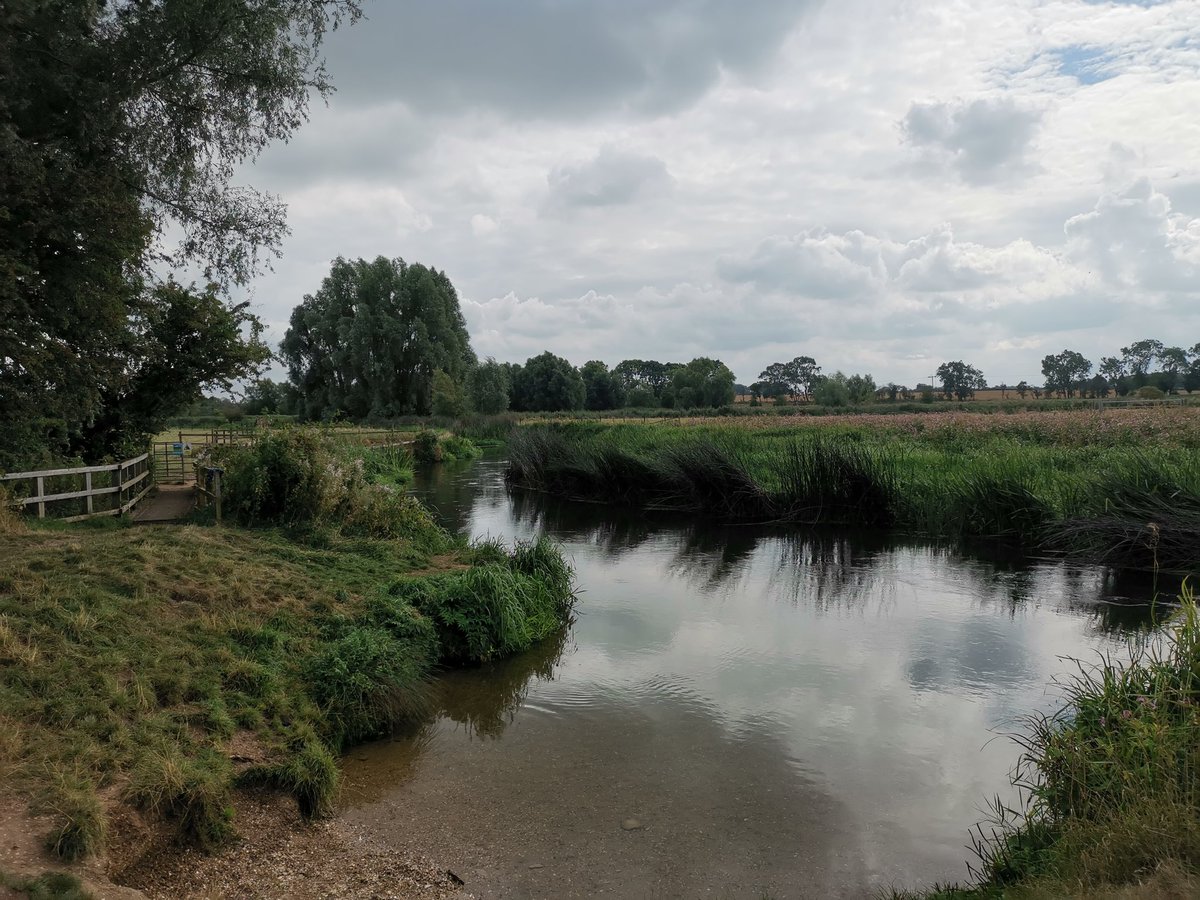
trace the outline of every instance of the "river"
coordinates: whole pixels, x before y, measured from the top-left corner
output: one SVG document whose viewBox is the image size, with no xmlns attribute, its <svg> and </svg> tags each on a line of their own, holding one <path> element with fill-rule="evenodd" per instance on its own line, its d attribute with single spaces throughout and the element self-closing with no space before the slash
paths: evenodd
<svg viewBox="0 0 1200 900">
<path fill-rule="evenodd" d="M 967 877 L 969 828 L 985 817 L 988 799 L 1015 797 L 1007 779 L 1020 750 L 1006 734 L 1022 730 L 1021 716 L 1057 708 L 1055 677 L 1069 673 L 1072 659 L 1124 653 L 1128 634 L 1149 616 L 1148 586 L 1122 584 L 1103 569 L 968 555 L 930 543 L 892 537 L 706 524 L 681 518 L 655 518 L 506 490 L 502 458 L 488 457 L 419 474 L 415 490 L 450 529 L 474 537 L 528 539 L 545 532 L 562 545 L 577 570 L 579 597 L 575 623 L 557 639 L 504 664 L 445 675 L 435 686 L 441 712 L 417 732 L 357 748 L 346 760 L 342 813 L 388 845 L 432 856 L 466 882 L 465 890 L 484 898 L 630 897 L 864 897 L 890 885 L 912 888 Z"/>
</svg>

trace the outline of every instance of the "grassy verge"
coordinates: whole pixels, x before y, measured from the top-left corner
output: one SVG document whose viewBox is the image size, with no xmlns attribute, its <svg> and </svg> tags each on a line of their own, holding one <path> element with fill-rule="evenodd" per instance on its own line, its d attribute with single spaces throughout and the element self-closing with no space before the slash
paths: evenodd
<svg viewBox="0 0 1200 900">
<path fill-rule="evenodd" d="M 1057 426 L 1010 422 L 992 415 L 993 427 L 955 423 L 913 430 L 906 422 L 892 428 L 851 426 L 761 429 L 726 425 L 600 425 L 587 423 L 519 429 L 509 442 L 511 483 L 568 497 L 652 509 L 700 512 L 722 520 L 883 527 L 949 538 L 1002 540 L 1028 549 L 1052 549 L 1125 567 L 1190 571 L 1197 565 L 1200 542 L 1200 460 L 1192 446 L 1192 425 L 1180 435 L 1147 441 L 1138 428 L 1112 427 L 1112 413 L 1089 433 L 1073 420 L 1067 428 L 1069 445 Z"/>
<path fill-rule="evenodd" d="M 936 889 L 923 894 L 900 894 L 896 897 L 954 898 L 1189 897 L 1200 895 L 1200 616 L 1191 593 L 1185 589 L 1181 609 L 1162 643 L 1136 649 L 1131 662 L 1084 667 L 1066 684 L 1068 704 L 1058 716 L 1033 719 L 1016 779 L 1029 801 L 1020 811 L 999 809 L 996 823 L 978 835 L 979 875 L 975 886 Z"/>
<path fill-rule="evenodd" d="M 415 501 L 387 484 L 371 483 L 359 465 L 339 466 L 326 445 L 299 432 L 225 451 L 230 518 L 251 527 L 128 527 L 115 520 L 33 528 L 5 519 L 0 532 L 0 776 L 58 822 L 46 845 L 65 860 L 81 857 L 104 847 L 111 803 L 120 800 L 173 821 L 182 836 L 203 846 L 220 843 L 237 828 L 231 793 L 237 784 L 272 784 L 292 794 L 307 815 L 328 810 L 338 782 L 336 755 L 350 743 L 381 735 L 427 713 L 426 683 L 439 665 L 476 663 L 523 650 L 562 627 L 573 603 L 570 572 L 556 550 L 543 542 L 510 550 L 491 544 L 472 549 L 453 542 Z"/>
</svg>

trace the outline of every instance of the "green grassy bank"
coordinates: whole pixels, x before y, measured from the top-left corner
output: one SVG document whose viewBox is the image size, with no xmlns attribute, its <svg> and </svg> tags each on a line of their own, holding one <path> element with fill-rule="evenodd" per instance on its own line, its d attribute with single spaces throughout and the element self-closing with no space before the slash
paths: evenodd
<svg viewBox="0 0 1200 900">
<path fill-rule="evenodd" d="M 910 900 L 1048 900 L 1052 898 L 1123 898 L 1143 900 L 1200 896 L 1200 616 L 1191 593 L 1185 589 L 1181 609 L 1162 641 L 1136 649 L 1129 664 L 1081 664 L 1077 675 L 1066 683 L 1067 705 L 1057 716 L 1030 720 L 1016 779 L 1027 801 L 1019 810 L 998 809 L 995 821 L 979 830 L 975 843 L 979 858 L 976 884 L 893 896 Z"/>
<path fill-rule="evenodd" d="M 573 606 L 571 573 L 556 549 L 543 542 L 507 549 L 493 543 L 467 548 L 436 526 L 425 509 L 364 464 L 350 463 L 320 438 L 296 431 L 224 451 L 229 526 L 131 527 L 116 521 L 34 527 L 5 516 L 0 525 L 0 781 L 56 820 L 46 845 L 66 860 L 103 848 L 113 808 L 124 803 L 169 820 L 183 838 L 205 846 L 220 843 L 237 829 L 234 789 L 240 785 L 268 785 L 289 792 L 309 816 L 327 811 L 338 784 L 337 754 L 349 744 L 382 735 L 427 713 L 427 680 L 441 666 L 471 664 L 519 652 L 561 628 Z"/>
<path fill-rule="evenodd" d="M 637 508 L 697 512 L 727 521 L 878 527 L 946 538 L 1000 540 L 1028 549 L 1051 549 L 1123 567 L 1191 571 L 1200 561 L 1200 458 L 1192 444 L 1193 433 L 1147 439 L 1144 424 L 1123 429 L 1105 421 L 1087 427 L 1087 418 L 1047 428 L 1049 414 L 1033 414 L 1032 422 L 993 416 L 994 428 L 959 419 L 940 426 L 836 424 L 827 427 L 767 428 L 703 423 L 690 426 L 580 423 L 519 428 L 509 440 L 509 482 L 571 498 L 620 504 Z"/>
</svg>

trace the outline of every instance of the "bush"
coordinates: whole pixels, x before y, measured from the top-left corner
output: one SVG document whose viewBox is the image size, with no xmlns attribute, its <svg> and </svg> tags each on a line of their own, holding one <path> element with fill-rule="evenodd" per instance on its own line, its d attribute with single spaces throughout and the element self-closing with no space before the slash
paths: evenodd
<svg viewBox="0 0 1200 900">
<path fill-rule="evenodd" d="M 1165 398 L 1166 394 L 1159 388 L 1151 385 L 1147 385 L 1140 388 L 1136 391 L 1134 396 L 1139 399 L 1152 400 L 1160 400 Z"/>
<path fill-rule="evenodd" d="M 311 429 L 296 429 L 266 435 L 248 446 L 226 445 L 214 448 L 212 460 L 225 468 L 224 484 L 225 507 L 230 515 L 243 525 L 274 524 L 311 527 L 329 526 L 345 532 L 384 538 L 403 538 L 432 553 L 449 546 L 449 539 L 419 502 L 389 484 L 372 484 L 360 451 Z"/>
<path fill-rule="evenodd" d="M 443 458 L 443 447 L 438 433 L 430 429 L 423 429 L 414 436 L 412 451 L 414 459 L 419 462 L 428 464 L 441 462 Z"/>
</svg>

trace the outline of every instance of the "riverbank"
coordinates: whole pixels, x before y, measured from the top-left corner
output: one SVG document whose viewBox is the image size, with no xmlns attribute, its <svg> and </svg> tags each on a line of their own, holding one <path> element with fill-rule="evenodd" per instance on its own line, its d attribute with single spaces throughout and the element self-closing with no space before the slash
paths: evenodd
<svg viewBox="0 0 1200 900">
<path fill-rule="evenodd" d="M 303 455 L 305 436 L 260 442 L 229 464 L 229 519 L 257 523 L 256 527 L 167 526 L 140 529 L 115 521 L 33 527 L 7 518 L 0 528 L 0 725 L 0 777 L 10 795 L 46 824 L 37 841 L 60 863 L 101 859 L 99 872 L 117 883 L 146 850 L 174 841 L 204 849 L 225 846 L 247 830 L 237 799 L 245 788 L 270 789 L 293 799 L 298 815 L 314 820 L 330 810 L 339 785 L 337 756 L 345 748 L 427 715 L 429 678 L 440 666 L 472 664 L 522 651 L 563 626 L 574 605 L 570 571 L 557 551 L 544 541 L 507 549 L 493 542 L 470 548 L 446 534 L 417 502 L 395 490 L 362 480 L 361 466 L 345 472 Z M 9 865 L 0 851 L 0 871 L 29 872 Z"/>
<path fill-rule="evenodd" d="M 1025 805 L 1017 810 L 999 807 L 994 821 L 979 828 L 974 842 L 978 856 L 976 884 L 895 896 L 896 900 L 1050 900 L 1054 898 L 1127 898 L 1131 900 L 1194 897 L 1200 892 L 1200 619 L 1192 592 L 1185 587 L 1178 613 L 1160 641 L 1137 646 L 1129 663 L 1082 663 L 1066 684 L 1067 705 L 1055 716 L 1029 717 L 1014 783 L 1024 789 Z"/>
<path fill-rule="evenodd" d="M 637 508 L 695 512 L 720 521 L 873 527 L 942 538 L 1000 541 L 1028 550 L 1050 550 L 1123 568 L 1194 570 L 1200 541 L 1200 409 L 1177 409 L 989 415 L 961 413 L 803 420 L 803 424 L 765 427 L 755 420 L 663 425 L 572 423 L 518 428 L 510 440 L 509 482 L 560 496 Z"/>
</svg>

